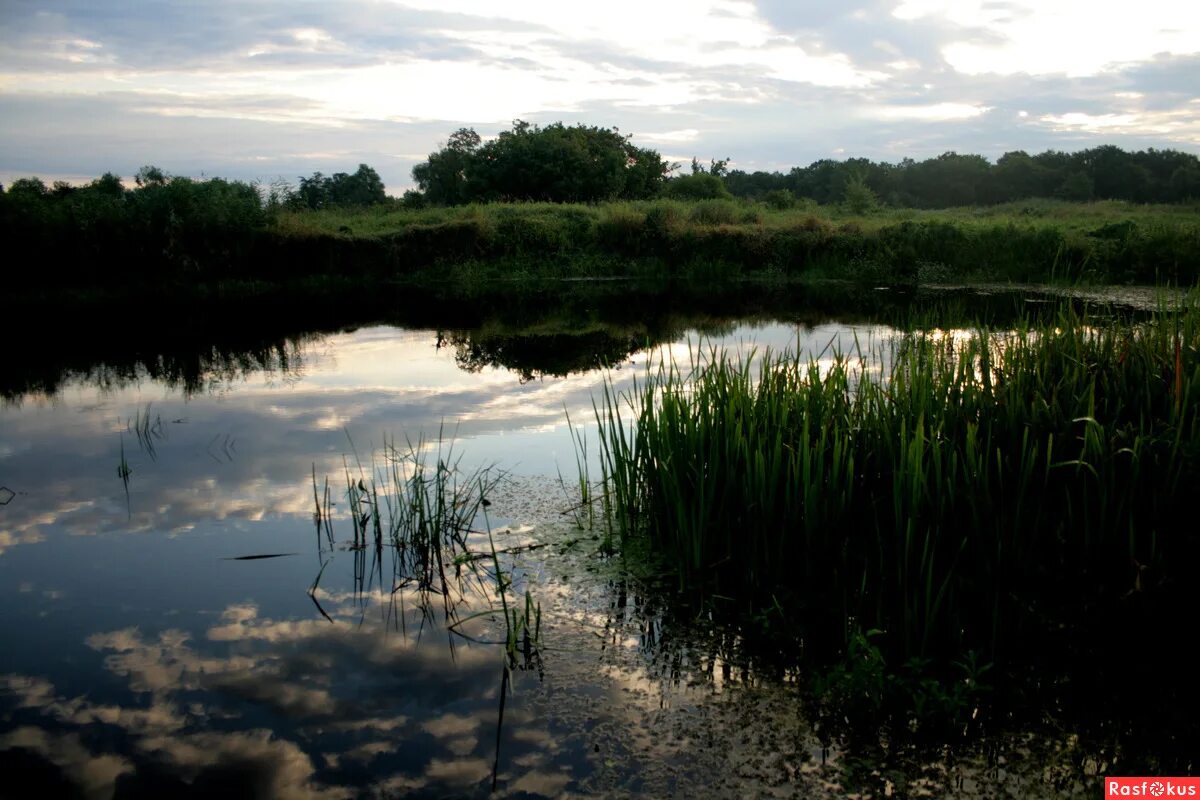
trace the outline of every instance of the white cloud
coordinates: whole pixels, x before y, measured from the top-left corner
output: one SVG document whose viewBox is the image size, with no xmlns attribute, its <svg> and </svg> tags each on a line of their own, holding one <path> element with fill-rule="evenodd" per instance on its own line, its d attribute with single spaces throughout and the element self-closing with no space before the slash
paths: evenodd
<svg viewBox="0 0 1200 800">
<path fill-rule="evenodd" d="M 1043 115 L 1038 121 L 1053 131 L 1078 132 L 1097 134 L 1142 134 L 1149 132 L 1157 135 L 1170 142 L 1195 146 L 1200 145 L 1200 117 L 1191 109 L 1180 108 L 1160 111 L 1142 111 L 1134 113 L 1117 113 L 1091 114 L 1080 112 L 1069 112 L 1057 115 Z"/>
<path fill-rule="evenodd" d="M 998 4 L 979 0 L 969 2 L 942 0 L 906 0 L 895 12 L 899 19 L 915 19 L 936 14 L 961 25 L 982 27 L 1000 39 L 996 42 L 962 41 L 951 44 L 942 51 L 946 61 L 958 71 L 970 75 L 993 73 L 1005 75 L 1062 73 L 1072 77 L 1094 75 L 1126 62 L 1143 61 L 1161 53 L 1184 54 L 1200 52 L 1200 5 L 1169 0 L 1145 0 L 1136 4 L 1087 0 L 1055 0 L 1051 2 Z"/>
<path fill-rule="evenodd" d="M 1137 122 L 1139 116 L 1131 114 L 1111 114 L 1095 115 L 1077 112 L 1070 112 L 1059 115 L 1045 115 L 1039 119 L 1044 122 L 1063 129 L 1073 129 L 1096 130 L 1111 128 L 1127 127 Z"/>
<path fill-rule="evenodd" d="M 928 105 L 892 105 L 868 107 L 866 115 L 888 120 L 941 121 L 965 120 L 978 117 L 990 110 L 990 107 L 963 103 L 946 102 Z"/>
<path fill-rule="evenodd" d="M 639 141 L 658 144 L 671 144 L 691 142 L 696 141 L 700 135 L 700 131 L 693 128 L 676 130 L 655 133 L 639 133 L 637 137 Z"/>
</svg>

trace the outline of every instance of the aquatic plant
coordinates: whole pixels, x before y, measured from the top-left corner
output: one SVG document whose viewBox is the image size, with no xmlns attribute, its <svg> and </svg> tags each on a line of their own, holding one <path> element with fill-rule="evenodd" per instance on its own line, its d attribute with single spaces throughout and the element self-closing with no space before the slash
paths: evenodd
<svg viewBox="0 0 1200 800">
<path fill-rule="evenodd" d="M 1194 565 L 1195 539 L 1187 488 L 1200 483 L 1200 316 L 1194 295 L 1181 310 L 1162 309 L 1150 323 L 1094 318 L 1065 308 L 1048 324 L 1019 324 L 1014 331 L 915 329 L 884 351 L 832 353 L 808 361 L 788 352 L 733 359 L 711 350 L 685 368 L 671 362 L 649 370 L 628 393 L 607 388 L 596 403 L 603 488 L 600 498 L 606 524 L 616 541 L 644 540 L 673 566 L 680 586 L 741 599 L 753 610 L 782 601 L 812 654 L 840 654 L 854 631 L 879 630 L 879 646 L 899 664 L 916 657 L 944 664 L 971 651 L 990 661 L 1053 638 L 1055 632 L 1102 624 L 1101 608 L 1115 621 L 1134 600 L 1161 609 L 1181 601 L 1179 581 Z"/>
<path fill-rule="evenodd" d="M 120 454 L 117 469 L 117 474 L 122 482 L 127 502 L 127 511 L 131 517 L 131 504 L 129 488 L 130 477 L 133 471 L 126 458 L 122 435 L 120 438 Z"/>
<path fill-rule="evenodd" d="M 153 461 L 157 461 L 157 454 L 156 441 L 166 440 L 166 433 L 163 421 L 160 414 L 151 415 L 152 404 L 148 402 L 143 410 L 140 406 L 134 417 L 127 421 L 126 430 L 134 434 L 140 447 Z"/>
<path fill-rule="evenodd" d="M 355 553 L 355 586 L 360 593 L 367 575 L 377 574 L 382 585 L 384 549 L 392 554 L 393 576 L 389 596 L 395 598 L 404 588 L 414 588 L 426 613 L 440 601 L 447 629 L 460 635 L 464 624 L 474 619 L 496 615 L 490 599 L 495 596 L 505 631 L 504 648 L 509 669 L 516 665 L 520 655 L 526 667 L 540 663 L 541 609 L 526 586 L 523 604 L 510 601 L 513 575 L 501 567 L 500 556 L 515 550 L 497 550 L 486 511 L 490 496 L 505 474 L 488 466 L 463 470 L 461 460 L 443 427 L 434 443 L 421 438 L 398 447 L 395 438 L 384 438 L 381 452 L 373 452 L 369 466 L 364 465 L 350 440 L 353 459 L 343 458 L 346 507 L 353 537 L 347 548 Z M 314 463 L 312 481 L 318 552 L 328 543 L 330 557 L 325 557 L 309 592 L 321 614 L 325 614 L 315 594 L 335 547 L 334 520 L 328 477 L 320 490 Z M 457 611 L 470 593 L 488 600 L 488 608 L 462 617 Z M 468 539 L 486 536 L 488 550 L 478 550 Z M 363 554 L 373 552 L 372 565 L 368 568 Z M 491 571 L 481 566 L 490 561 Z"/>
</svg>

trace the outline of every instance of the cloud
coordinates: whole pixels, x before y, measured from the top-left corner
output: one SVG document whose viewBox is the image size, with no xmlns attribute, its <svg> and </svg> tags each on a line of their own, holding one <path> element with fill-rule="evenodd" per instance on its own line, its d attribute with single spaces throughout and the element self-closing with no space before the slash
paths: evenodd
<svg viewBox="0 0 1200 800">
<path fill-rule="evenodd" d="M 1083 147 L 1100 143 L 1197 149 L 1194 76 L 1200 56 L 1200 10 L 1168 0 L 1099 8 L 1082 0 L 1033 3 L 1026 0 L 868 0 L 844 6 L 811 0 L 613 2 L 585 7 L 535 0 L 497 5 L 479 0 L 350 0 L 339 4 L 160 0 L 150 15 L 139 2 L 12 4 L 0 34 L 0 182 L 28 174 L 77 179 L 111 170 L 128 176 L 144 163 L 158 163 L 172 172 L 264 180 L 373 165 L 396 195 L 411 185 L 412 164 L 463 124 L 491 137 L 515 118 L 614 125 L 682 158 L 732 157 L 736 167 L 784 169 L 838 153 L 876 158 L 925 157 L 949 149 L 995 156 L 1009 150 Z M 1091 124 L 1064 123 L 1070 114 L 1089 114 Z M 1132 114 L 1123 125 L 1095 123 Z M 1127 92 L 1143 94 L 1132 109 Z"/>
<path fill-rule="evenodd" d="M 679 130 L 667 131 L 656 133 L 643 133 L 639 135 L 639 141 L 654 144 L 660 144 L 673 145 L 696 141 L 700 136 L 700 131 L 694 128 L 688 128 Z"/>
<path fill-rule="evenodd" d="M 107 800 L 112 797 L 118 779 L 132 770 L 132 766 L 128 760 L 117 756 L 93 753 L 83 742 L 78 733 L 55 735 L 37 727 L 21 726 L 0 736 L 0 750 L 15 748 L 31 751 L 59 769 L 81 789 L 85 797 L 97 800 Z"/>
<path fill-rule="evenodd" d="M 880 118 L 890 120 L 949 121 L 975 118 L 989 111 L 990 107 L 951 102 L 928 105 L 895 105 L 874 107 L 867 112 L 869 116 L 876 115 Z"/>
<path fill-rule="evenodd" d="M 1200 9 L 1168 0 L 1148 0 L 1134 4 L 1105 4 L 1101 11 L 1093 1 L 1073 0 L 1039 4 L 974 2 L 917 2 L 909 0 L 896 13 L 909 6 L 928 6 L 917 10 L 917 16 L 936 8 L 952 17 L 994 28 L 1001 40 L 995 43 L 955 42 L 944 50 L 946 61 L 963 74 L 995 73 L 1008 75 L 1060 73 L 1074 78 L 1120 68 L 1122 64 L 1147 60 L 1159 54 L 1188 54 L 1200 51 Z"/>
</svg>

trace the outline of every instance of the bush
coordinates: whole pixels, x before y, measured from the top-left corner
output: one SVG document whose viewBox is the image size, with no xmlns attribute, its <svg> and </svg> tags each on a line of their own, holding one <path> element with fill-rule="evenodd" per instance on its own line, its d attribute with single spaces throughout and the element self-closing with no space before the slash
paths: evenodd
<svg viewBox="0 0 1200 800">
<path fill-rule="evenodd" d="M 648 230 L 659 234 L 672 233 L 679 231 L 686 224 L 686 217 L 682 206 L 672 203 L 656 203 L 647 210 L 646 217 L 646 226 Z"/>
<path fill-rule="evenodd" d="M 608 208 L 604 215 L 596 224 L 596 237 L 600 246 L 620 252 L 629 254 L 637 251 L 645 235 L 647 224 L 647 214 L 624 206 L 617 206 Z"/>
<path fill-rule="evenodd" d="M 733 202 L 726 200 L 705 200 L 697 203 L 692 209 L 690 215 L 690 220 L 695 223 L 705 225 L 734 224 L 740 216 L 738 207 Z"/>
<path fill-rule="evenodd" d="M 790 190 L 784 189 L 776 189 L 768 192 L 764 195 L 763 200 L 768 206 L 776 210 L 789 210 L 796 206 L 796 199 Z"/>
<path fill-rule="evenodd" d="M 569 234 L 568 226 L 570 221 L 546 214 L 528 213 L 511 213 L 513 209 L 501 209 L 502 213 L 497 215 L 495 227 L 495 243 L 500 250 L 510 255 L 541 255 L 571 249 L 579 244 Z"/>
<path fill-rule="evenodd" d="M 689 200 L 724 199 L 731 200 L 732 196 L 719 176 L 707 173 L 695 173 L 690 175 L 673 178 L 666 183 L 663 192 L 664 196 L 674 199 Z"/>
<path fill-rule="evenodd" d="M 417 210 L 425 208 L 428 204 L 424 194 L 415 190 L 406 190 L 397 202 L 401 208 L 413 210 Z"/>
</svg>

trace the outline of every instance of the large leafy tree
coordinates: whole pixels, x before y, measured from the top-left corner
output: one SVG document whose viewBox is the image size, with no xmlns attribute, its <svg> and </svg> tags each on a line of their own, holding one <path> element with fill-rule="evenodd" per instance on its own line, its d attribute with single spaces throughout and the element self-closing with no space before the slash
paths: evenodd
<svg viewBox="0 0 1200 800">
<path fill-rule="evenodd" d="M 430 155 L 427 160 L 413 168 L 412 176 L 428 202 L 441 205 L 459 205 L 470 201 L 472 193 L 468 185 L 481 139 L 473 129 L 461 128 L 451 136 L 445 147 Z"/>
<path fill-rule="evenodd" d="M 385 187 L 378 173 L 367 164 L 360 164 L 355 173 L 337 173 L 328 177 L 317 171 L 310 177 L 299 178 L 299 185 L 293 197 L 293 203 L 301 207 L 313 209 L 340 207 L 363 207 L 386 202 Z"/>
<path fill-rule="evenodd" d="M 475 201 L 518 200 L 557 202 L 590 202 L 613 199 L 651 197 L 658 193 L 669 168 L 656 151 L 635 146 L 616 129 L 558 123 L 542 127 L 517 119 L 511 128 L 485 144 L 472 129 L 461 129 L 453 135 L 445 146 L 413 169 L 413 177 L 429 202 L 452 205 Z"/>
</svg>

